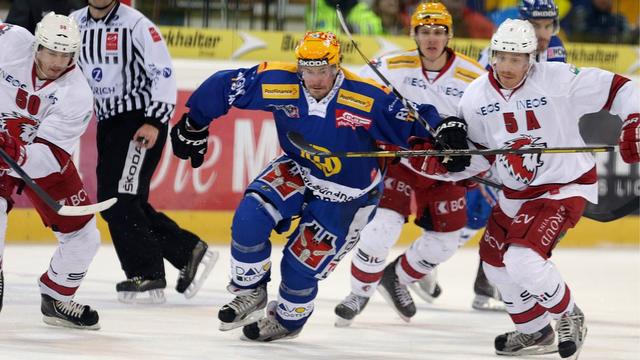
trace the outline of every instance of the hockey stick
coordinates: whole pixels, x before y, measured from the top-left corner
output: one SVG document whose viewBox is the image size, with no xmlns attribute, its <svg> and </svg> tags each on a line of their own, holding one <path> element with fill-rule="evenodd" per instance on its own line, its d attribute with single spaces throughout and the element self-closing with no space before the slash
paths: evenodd
<svg viewBox="0 0 640 360">
<path fill-rule="evenodd" d="M 634 197 L 627 203 L 621 207 L 617 209 L 607 212 L 603 212 L 593 213 L 589 212 L 588 208 L 584 211 L 583 216 L 592 220 L 600 222 L 610 222 L 618 219 L 628 215 L 637 210 L 640 206 L 640 197 Z"/>
<path fill-rule="evenodd" d="M 34 191 L 43 202 L 58 214 L 64 216 L 82 216 L 97 213 L 110 208 L 117 200 L 117 198 L 112 198 L 95 204 L 76 206 L 61 205 L 57 202 L 43 189 L 22 169 L 20 165 L 13 160 L 1 147 L 0 150 L 0 156 L 4 162 L 8 164 L 22 179 L 26 185 Z"/>
<path fill-rule="evenodd" d="M 294 146 L 300 150 L 308 153 L 313 156 L 326 157 L 353 158 L 369 158 L 404 157 L 427 156 L 466 156 L 477 155 L 488 156 L 512 154 L 532 154 L 555 153 L 612 152 L 616 150 L 616 146 L 578 147 L 535 148 L 505 149 L 459 149 L 437 150 L 433 149 L 429 150 L 399 150 L 395 151 L 391 150 L 355 152 L 327 152 L 316 149 L 313 145 L 307 142 L 301 134 L 289 131 L 286 136 Z"/>
</svg>

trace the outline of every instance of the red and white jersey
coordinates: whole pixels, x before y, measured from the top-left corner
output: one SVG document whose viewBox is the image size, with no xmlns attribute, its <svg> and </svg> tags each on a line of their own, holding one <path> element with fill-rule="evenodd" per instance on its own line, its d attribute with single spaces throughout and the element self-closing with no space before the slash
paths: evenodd
<svg viewBox="0 0 640 360">
<path fill-rule="evenodd" d="M 468 138 L 479 147 L 492 148 L 555 147 L 579 147 L 586 146 L 580 134 L 578 121 L 582 115 L 606 109 L 624 119 L 632 114 L 640 112 L 640 93 L 637 87 L 628 79 L 610 72 L 595 68 L 578 68 L 568 63 L 534 63 L 523 84 L 512 91 L 501 89 L 492 72 L 477 79 L 468 87 L 460 102 L 458 116 L 464 118 L 468 125 Z M 497 175 L 505 186 L 498 203 L 508 216 L 513 217 L 524 201 L 539 198 L 560 199 L 577 196 L 582 197 L 593 203 L 597 203 L 598 195 L 595 157 L 589 153 L 568 154 L 509 155 L 495 157 Z M 474 155 L 471 166 L 464 173 L 468 174 L 489 168 L 489 160 Z M 462 173 L 450 174 L 456 179 Z"/>
<path fill-rule="evenodd" d="M 456 116 L 458 104 L 468 85 L 475 79 L 487 72 L 476 61 L 447 48 L 446 50 L 449 54 L 449 59 L 443 68 L 438 72 L 428 72 L 423 69 L 420 57 L 417 50 L 412 50 L 385 56 L 375 60 L 372 63 L 401 95 L 410 101 L 421 104 L 430 104 L 436 107 L 441 117 Z M 361 76 L 371 78 L 380 83 L 384 84 L 370 67 L 366 66 L 359 72 Z"/>
<path fill-rule="evenodd" d="M 31 177 L 38 178 L 60 170 L 60 165 L 46 143 L 52 144 L 70 154 L 78 147 L 80 138 L 88 126 L 92 113 L 92 92 L 85 78 L 77 67 L 71 67 L 57 79 L 49 82 L 37 79 L 34 59 L 35 55 L 33 46 L 35 39 L 33 35 L 23 28 L 14 25 L 0 24 L 0 48 L 10 50 L 0 52 L 0 131 L 6 131 L 27 145 L 27 161 L 23 167 Z"/>
</svg>

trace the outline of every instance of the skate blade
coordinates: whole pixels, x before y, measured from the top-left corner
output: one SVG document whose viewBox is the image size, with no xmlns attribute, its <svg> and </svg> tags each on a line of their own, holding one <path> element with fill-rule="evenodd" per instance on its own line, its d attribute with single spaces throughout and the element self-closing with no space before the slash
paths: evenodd
<svg viewBox="0 0 640 360">
<path fill-rule="evenodd" d="M 118 300 L 123 303 L 128 304 L 162 304 L 166 302 L 166 300 L 163 289 L 156 289 L 143 292 L 118 292 Z"/>
<path fill-rule="evenodd" d="M 98 323 L 88 326 L 78 325 L 66 320 L 54 317 L 43 315 L 43 322 L 49 325 L 58 327 L 62 327 L 78 329 L 87 330 L 100 330 L 100 324 Z"/>
<path fill-rule="evenodd" d="M 495 311 L 499 312 L 506 311 L 506 308 L 503 302 L 487 296 L 481 295 L 476 295 L 473 300 L 472 304 L 472 308 L 476 310 L 483 311 Z"/>
<path fill-rule="evenodd" d="M 334 325 L 336 327 L 340 327 L 338 328 L 344 327 L 348 327 L 353 323 L 354 319 L 346 319 L 339 316 L 336 316 L 336 319 Z"/>
<path fill-rule="evenodd" d="M 430 304 L 433 304 L 435 299 L 432 295 L 422 289 L 419 284 L 415 283 L 411 283 L 409 286 L 410 290 L 412 291 L 422 299 L 426 302 Z"/>
<path fill-rule="evenodd" d="M 553 343 L 555 344 L 537 346 L 524 349 L 514 352 L 505 352 L 496 350 L 496 355 L 509 356 L 517 356 L 536 355 L 540 355 L 556 353 L 558 352 L 557 344 Z"/>
<path fill-rule="evenodd" d="M 410 322 L 411 317 L 409 317 L 401 313 L 396 307 L 391 296 L 386 289 L 382 286 L 378 286 L 377 289 L 386 301 L 402 320 L 408 323 Z"/>
<path fill-rule="evenodd" d="M 265 316 L 264 307 L 253 312 L 243 319 L 241 320 L 229 323 L 224 322 L 220 321 L 219 330 L 222 331 L 227 331 L 253 323 L 257 321 Z"/>
<path fill-rule="evenodd" d="M 185 298 L 189 299 L 195 296 L 203 285 L 210 273 L 214 267 L 219 257 L 218 251 L 207 249 L 197 268 L 203 268 L 199 275 L 196 271 L 196 277 L 187 288 L 184 293 Z"/>
</svg>

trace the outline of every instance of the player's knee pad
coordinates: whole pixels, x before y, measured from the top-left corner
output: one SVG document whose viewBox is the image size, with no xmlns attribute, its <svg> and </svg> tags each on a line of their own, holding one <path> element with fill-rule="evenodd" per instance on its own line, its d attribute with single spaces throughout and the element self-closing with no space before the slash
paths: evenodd
<svg viewBox="0 0 640 360">
<path fill-rule="evenodd" d="M 235 212 L 232 223 L 232 248 L 236 248 L 239 252 L 255 252 L 260 250 L 259 247 L 264 245 L 269 239 L 271 232 L 275 227 L 277 223 L 281 221 L 282 217 L 275 207 L 255 193 L 249 192 L 242 199 Z"/>
<path fill-rule="evenodd" d="M 417 262 L 423 260 L 431 264 L 437 265 L 449 259 L 455 253 L 458 247 L 460 232 L 458 229 L 457 231 L 447 232 L 443 232 L 423 231 L 423 235 L 414 242 L 406 253 L 407 258 L 410 263 Z"/>
<path fill-rule="evenodd" d="M 504 255 L 503 260 L 507 272 L 512 279 L 526 289 L 535 294 L 548 290 L 550 281 L 556 283 L 561 279 L 557 270 L 550 261 L 545 259 L 533 249 L 516 245 L 511 245 Z"/>
<path fill-rule="evenodd" d="M 382 208 L 378 208 L 374 218 L 364 228 L 361 233 L 358 248 L 370 256 L 386 258 L 387 255 L 392 246 L 397 242 L 405 222 L 404 216 L 397 212 L 392 210 Z"/>
<path fill-rule="evenodd" d="M 64 251 L 65 259 L 68 262 L 77 262 L 80 267 L 86 267 L 90 263 L 97 252 L 100 245 L 100 233 L 97 227 L 95 215 L 82 227 L 76 231 L 66 232 L 54 232 L 55 235 Z"/>
</svg>

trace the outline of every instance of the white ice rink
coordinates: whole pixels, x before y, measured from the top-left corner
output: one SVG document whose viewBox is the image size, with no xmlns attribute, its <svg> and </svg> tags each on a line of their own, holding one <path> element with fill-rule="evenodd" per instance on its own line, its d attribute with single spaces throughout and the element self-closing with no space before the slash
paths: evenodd
<svg viewBox="0 0 640 360">
<path fill-rule="evenodd" d="M 46 267 L 54 246 L 31 246 L 8 244 L 4 256 L 5 288 L 4 308 L 0 314 L 0 359 L 286 359 L 312 360 L 317 359 L 499 359 L 493 352 L 493 339 L 498 334 L 513 328 L 505 313 L 484 313 L 471 310 L 472 284 L 477 264 L 476 249 L 463 249 L 447 263 L 442 265 L 439 274 L 443 292 L 437 303 L 430 306 L 417 299 L 418 313 L 409 324 L 403 323 L 378 295 L 371 301 L 365 311 L 350 328 L 334 328 L 333 308 L 348 292 L 348 257 L 328 280 L 321 282 L 315 312 L 298 339 L 262 344 L 240 340 L 240 329 L 228 332 L 218 332 L 217 310 L 232 297 L 225 291 L 228 275 L 228 247 L 219 247 L 222 256 L 204 287 L 195 298 L 188 300 L 173 290 L 178 271 L 167 265 L 167 303 L 159 306 L 134 306 L 121 304 L 116 300 L 115 283 L 123 278 L 114 250 L 110 245 L 101 248 L 77 296 L 77 301 L 89 304 L 99 311 L 102 329 L 97 332 L 49 327 L 41 321 L 40 300 L 36 280 Z M 640 248 L 620 249 L 558 249 L 553 258 L 567 281 L 586 316 L 589 332 L 580 359 L 587 360 L 640 359 Z M 271 298 L 275 297 L 279 275 L 279 266 L 274 266 L 273 280 L 269 287 Z M 278 263 L 280 252 L 280 247 L 273 252 L 274 264 Z M 554 359 L 558 356 L 548 356 L 527 357 L 531 359 Z"/>
</svg>

